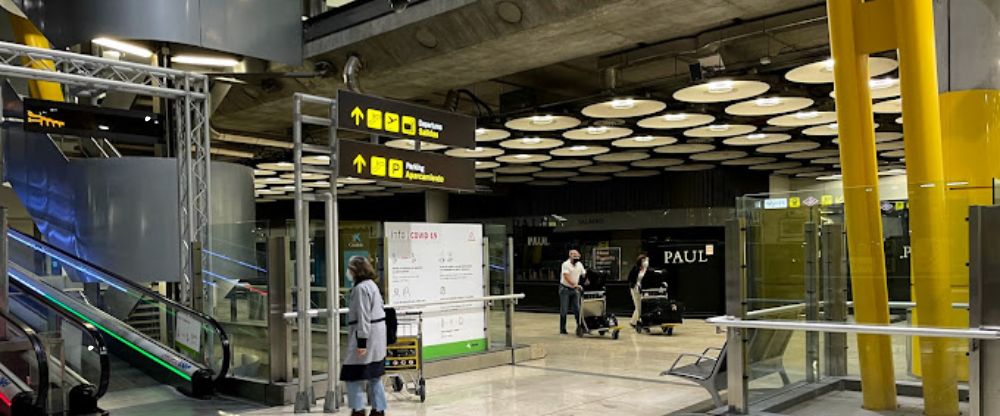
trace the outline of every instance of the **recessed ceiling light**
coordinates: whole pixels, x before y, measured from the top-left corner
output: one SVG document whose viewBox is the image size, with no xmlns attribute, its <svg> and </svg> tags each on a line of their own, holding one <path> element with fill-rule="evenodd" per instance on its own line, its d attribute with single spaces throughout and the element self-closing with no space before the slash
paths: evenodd
<svg viewBox="0 0 1000 416">
<path fill-rule="evenodd" d="M 723 124 L 721 125 L 711 125 L 707 127 L 709 131 L 719 132 L 728 131 L 731 127 L 731 126 L 727 124 Z"/>
<path fill-rule="evenodd" d="M 682 121 L 687 119 L 689 115 L 681 113 L 683 114 L 667 114 L 663 116 L 663 119 L 667 121 Z"/>
<path fill-rule="evenodd" d="M 634 138 L 634 141 L 641 142 L 649 142 L 655 140 L 655 138 L 651 136 L 639 136 Z"/>
<path fill-rule="evenodd" d="M 476 147 L 470 151 L 474 152 L 478 152 L 477 153 L 485 151 L 485 148 L 481 147 Z"/>
<path fill-rule="evenodd" d="M 92 42 L 101 46 L 144 58 L 148 58 L 152 56 L 152 52 L 145 48 L 133 44 L 120 41 L 113 39 L 102 37 L 92 39 Z"/>
<path fill-rule="evenodd" d="M 826 72 L 832 72 L 834 67 L 834 60 L 832 58 L 822 61 L 822 64 L 821 71 Z"/>
<path fill-rule="evenodd" d="M 540 116 L 532 116 L 530 119 L 531 123 L 537 125 L 547 125 L 553 123 L 556 119 L 551 115 L 542 115 Z"/>
<path fill-rule="evenodd" d="M 480 136 L 484 135 L 487 131 L 487 129 L 483 128 L 478 128 L 476 129 L 475 130 L 475 134 L 476 136 Z"/>
<path fill-rule="evenodd" d="M 591 126 L 586 129 L 588 134 L 597 135 L 604 134 L 608 132 L 608 127 L 604 126 Z"/>
<path fill-rule="evenodd" d="M 762 133 L 753 133 L 755 134 L 750 134 L 746 136 L 748 139 L 755 140 L 763 139 L 767 137 L 767 135 Z"/>
<path fill-rule="evenodd" d="M 540 138 L 525 138 L 521 139 L 521 142 L 525 144 L 536 144 L 541 143 L 542 139 Z"/>
<path fill-rule="evenodd" d="M 110 127 L 106 125 L 98 125 L 97 127 L 101 130 L 106 131 L 110 130 Z"/>
<path fill-rule="evenodd" d="M 582 145 L 578 145 L 576 146 L 572 146 L 570 149 L 570 150 L 575 151 L 584 151 L 588 149 L 588 146 Z"/>
<path fill-rule="evenodd" d="M 634 108 L 635 104 L 635 100 L 630 98 L 623 99 L 616 99 L 612 100 L 610 104 L 612 108 L 621 110 Z"/>
<path fill-rule="evenodd" d="M 240 62 L 231 58 L 211 57 L 205 56 L 183 55 L 179 55 L 172 58 L 170 61 L 183 64 L 203 66 L 214 67 L 232 67 L 237 65 Z"/>
<path fill-rule="evenodd" d="M 889 88 L 893 86 L 898 80 L 891 78 L 883 78 L 881 79 L 871 79 L 869 82 L 870 88 L 874 90 L 879 90 Z"/>
<path fill-rule="evenodd" d="M 729 80 L 724 80 L 722 81 L 715 81 L 708 83 L 707 90 L 709 93 L 718 94 L 722 94 L 732 92 L 734 87 L 733 81 Z"/>
<path fill-rule="evenodd" d="M 836 123 L 833 123 L 826 125 L 826 127 L 831 130 L 838 130 L 838 124 Z"/>
<path fill-rule="evenodd" d="M 808 119 L 812 119 L 818 117 L 820 114 L 816 111 L 807 111 L 803 112 L 798 112 L 792 115 L 797 119 L 804 120 Z"/>
<path fill-rule="evenodd" d="M 768 98 L 759 98 L 754 101 L 755 105 L 759 107 L 773 107 L 781 104 L 781 100 L 780 97 L 770 97 Z"/>
<path fill-rule="evenodd" d="M 528 159 L 532 157 L 532 155 L 526 154 L 520 154 L 513 156 L 518 159 Z"/>
<path fill-rule="evenodd" d="M 843 177 L 839 174 L 834 174 L 836 175 L 820 176 L 815 179 L 822 181 L 828 181 L 839 180 Z"/>
</svg>

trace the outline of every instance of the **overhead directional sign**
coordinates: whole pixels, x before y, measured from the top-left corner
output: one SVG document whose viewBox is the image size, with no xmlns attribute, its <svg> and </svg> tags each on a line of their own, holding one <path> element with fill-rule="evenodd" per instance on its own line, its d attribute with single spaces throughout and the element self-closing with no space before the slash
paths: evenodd
<svg viewBox="0 0 1000 416">
<path fill-rule="evenodd" d="M 475 148 L 475 136 L 476 122 L 475 118 L 457 113 L 430 108 L 393 100 L 384 99 L 343 90 L 338 90 L 337 100 L 339 127 L 343 129 L 407 139 L 411 139 L 463 148 Z"/>
<path fill-rule="evenodd" d="M 23 117 L 25 129 L 29 131 L 114 139 L 121 141 L 137 143 L 154 143 L 163 139 L 164 131 L 159 114 L 139 111 L 112 109 L 69 103 L 30 99 L 25 99 L 23 104 L 24 112 Z"/>
<path fill-rule="evenodd" d="M 475 191 L 475 166 L 472 160 L 454 158 L 434 153 L 404 150 L 349 140 L 340 140 L 338 144 L 339 148 L 339 177 L 352 177 L 436 188 L 467 191 Z"/>
</svg>

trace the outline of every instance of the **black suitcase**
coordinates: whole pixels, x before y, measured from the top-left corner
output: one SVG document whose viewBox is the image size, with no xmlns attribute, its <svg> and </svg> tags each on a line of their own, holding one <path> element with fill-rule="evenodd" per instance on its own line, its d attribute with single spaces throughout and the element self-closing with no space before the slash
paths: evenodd
<svg viewBox="0 0 1000 416">
<path fill-rule="evenodd" d="M 684 309 L 683 304 L 675 300 L 658 297 L 642 299 L 640 318 L 640 326 L 647 329 L 651 327 L 682 324 L 682 316 Z M 672 328 L 669 329 L 668 333 L 672 333 Z"/>
</svg>

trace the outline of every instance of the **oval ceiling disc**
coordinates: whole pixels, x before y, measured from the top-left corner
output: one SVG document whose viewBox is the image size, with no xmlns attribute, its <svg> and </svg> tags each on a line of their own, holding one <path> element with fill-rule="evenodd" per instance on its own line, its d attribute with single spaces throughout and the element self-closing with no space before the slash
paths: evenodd
<svg viewBox="0 0 1000 416">
<path fill-rule="evenodd" d="M 644 152 L 620 152 L 618 153 L 608 153 L 596 156 L 593 158 L 599 162 L 632 162 L 648 158 L 651 156 Z"/>
<path fill-rule="evenodd" d="M 615 140 L 611 146 L 623 148 L 650 148 L 673 144 L 678 141 L 676 138 L 667 136 L 635 136 L 626 138 Z"/>
<path fill-rule="evenodd" d="M 574 117 L 555 115 L 536 115 L 533 116 L 518 118 L 510 120 L 505 123 L 506 127 L 511 129 L 525 131 L 553 131 L 569 129 L 577 126 L 582 122 Z"/>
<path fill-rule="evenodd" d="M 548 138 L 534 137 L 527 137 L 523 138 L 506 140 L 499 143 L 500 146 L 507 149 L 524 150 L 543 150 L 557 148 L 565 143 L 561 140 Z"/>
<path fill-rule="evenodd" d="M 611 178 L 610 176 L 602 175 L 582 175 L 579 176 L 568 178 L 569 181 L 576 182 L 600 182 L 610 180 Z"/>
<path fill-rule="evenodd" d="M 685 154 L 706 152 L 716 149 L 715 145 L 709 144 L 676 144 L 656 148 L 652 151 L 656 153 L 667 154 Z"/>
<path fill-rule="evenodd" d="M 772 118 L 766 122 L 770 125 L 784 127 L 800 127 L 834 123 L 837 121 L 836 113 L 831 111 L 802 111 Z"/>
<path fill-rule="evenodd" d="M 551 160 L 552 157 L 548 155 L 538 154 L 512 154 L 499 157 L 495 159 L 500 162 L 515 164 L 523 164 L 543 162 Z"/>
<path fill-rule="evenodd" d="M 787 134 L 755 133 L 753 134 L 729 138 L 723 141 L 724 144 L 732 146 L 752 146 L 765 145 L 784 142 L 790 140 L 791 136 Z"/>
<path fill-rule="evenodd" d="M 560 148 L 552 150 L 549 152 L 552 156 L 567 157 L 578 157 L 593 156 L 609 152 L 611 150 L 607 147 L 601 146 L 579 145 L 575 145 L 573 146 Z"/>
<path fill-rule="evenodd" d="M 781 143 L 768 145 L 757 148 L 756 151 L 760 153 L 791 153 L 812 150 L 821 147 L 819 143 L 807 141 L 792 141 Z"/>
<path fill-rule="evenodd" d="M 581 128 L 567 131 L 562 134 L 564 138 L 575 140 L 609 140 L 616 139 L 628 136 L 632 134 L 632 130 L 628 128 L 608 126 L 588 126 L 590 127 Z"/>
<path fill-rule="evenodd" d="M 502 140 L 507 138 L 512 134 L 505 130 L 500 129 L 480 128 L 475 129 L 475 138 L 476 142 L 489 142 Z"/>
<path fill-rule="evenodd" d="M 833 83 L 834 79 L 833 67 L 834 63 L 832 59 L 826 60 L 800 66 L 789 71 L 785 74 L 785 78 L 790 81 L 800 83 L 812 84 Z M 893 71 L 898 67 L 898 62 L 890 58 L 876 57 L 869 57 L 869 76 L 875 77 L 883 75 Z"/>
<path fill-rule="evenodd" d="M 661 168 L 680 165 L 684 163 L 684 159 L 668 158 L 653 158 L 651 159 L 646 159 L 633 162 L 631 164 L 632 167 L 645 168 Z"/>
<path fill-rule="evenodd" d="M 713 103 L 733 101 L 749 98 L 766 93 L 770 88 L 768 84 L 760 81 L 742 80 L 715 80 L 708 82 L 681 89 L 677 91 L 673 94 L 673 98 L 679 101 L 694 103 Z"/>
<path fill-rule="evenodd" d="M 684 131 L 684 135 L 689 137 L 704 138 L 710 138 L 729 137 L 749 134 L 757 130 L 756 126 L 741 124 L 715 124 L 711 125 L 695 128 Z"/>
<path fill-rule="evenodd" d="M 552 160 L 547 162 L 541 163 L 541 166 L 545 168 L 551 168 L 568 169 L 577 168 L 594 164 L 594 162 L 589 160 L 569 159 L 563 159 L 561 160 Z"/>
<path fill-rule="evenodd" d="M 693 160 L 700 161 L 722 161 L 742 158 L 748 155 L 746 151 L 724 150 L 722 151 L 714 151 L 696 154 L 689 157 Z"/>
<path fill-rule="evenodd" d="M 614 174 L 615 177 L 632 178 L 645 177 L 649 177 L 659 175 L 661 172 L 657 170 L 627 170 L 629 171 L 619 172 Z"/>
<path fill-rule="evenodd" d="M 618 98 L 607 101 L 587 106 L 582 110 L 582 114 L 588 117 L 595 118 L 624 118 L 637 117 L 656 113 L 666 108 L 666 104 L 660 101 L 646 99 Z"/>
<path fill-rule="evenodd" d="M 457 148 L 448 150 L 444 153 L 448 156 L 460 158 L 490 158 L 502 155 L 504 154 L 504 150 L 496 148 L 484 147 L 476 147 L 472 149 Z"/>
<path fill-rule="evenodd" d="M 748 166 L 771 163 L 772 163 L 778 160 L 774 157 L 748 157 L 739 159 L 729 160 L 721 162 L 722 165 L 731 166 Z"/>
<path fill-rule="evenodd" d="M 639 127 L 650 129 L 675 129 L 695 127 L 711 123 L 715 120 L 714 116 L 706 114 L 692 113 L 669 113 L 643 119 L 637 123 Z"/>
<path fill-rule="evenodd" d="M 715 166 L 710 164 L 687 164 L 681 165 L 668 167 L 664 169 L 665 171 L 676 172 L 682 172 L 701 171 L 710 170 L 715 168 Z"/>
<path fill-rule="evenodd" d="M 799 97 L 766 97 L 758 98 L 733 104 L 726 107 L 725 112 L 731 115 L 753 117 L 783 114 L 801 110 L 809 107 L 814 104 L 814 100 L 809 98 Z"/>
</svg>

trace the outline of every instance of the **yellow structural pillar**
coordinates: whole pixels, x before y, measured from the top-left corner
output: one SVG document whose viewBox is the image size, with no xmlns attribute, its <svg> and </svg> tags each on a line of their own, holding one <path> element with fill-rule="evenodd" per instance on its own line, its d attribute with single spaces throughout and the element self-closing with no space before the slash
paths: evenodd
<svg viewBox="0 0 1000 416">
<path fill-rule="evenodd" d="M 49 49 L 50 44 L 46 37 L 28 20 L 18 16 L 11 14 L 9 15 L 16 41 L 27 46 Z M 40 99 L 56 101 L 64 101 L 64 96 L 60 84 L 49 81 L 31 80 L 28 84 L 31 97 Z M 33 68 L 54 71 L 56 70 L 53 62 L 49 60 L 35 60 L 27 63 Z"/>
<path fill-rule="evenodd" d="M 858 15 L 862 4 L 860 0 L 829 0 L 828 6 L 830 41 L 833 56 L 840 150 L 845 202 L 845 214 L 855 315 L 857 323 L 889 325 L 888 297 L 879 195 L 872 101 L 869 86 L 868 54 L 859 49 L 855 28 L 859 22 Z M 864 409 L 872 410 L 894 410 L 897 405 L 891 338 L 883 335 L 858 334 L 858 345 Z"/>
<path fill-rule="evenodd" d="M 933 8 L 930 1 L 893 0 L 902 97 L 905 148 L 910 206 L 911 274 L 920 326 L 951 327 L 951 291 L 948 260 L 950 250 L 948 238 L 946 193 L 937 72 Z M 930 416 L 959 416 L 956 358 L 951 350 L 956 340 L 944 338 L 921 338 L 919 342 L 924 396 L 924 414 Z"/>
</svg>

